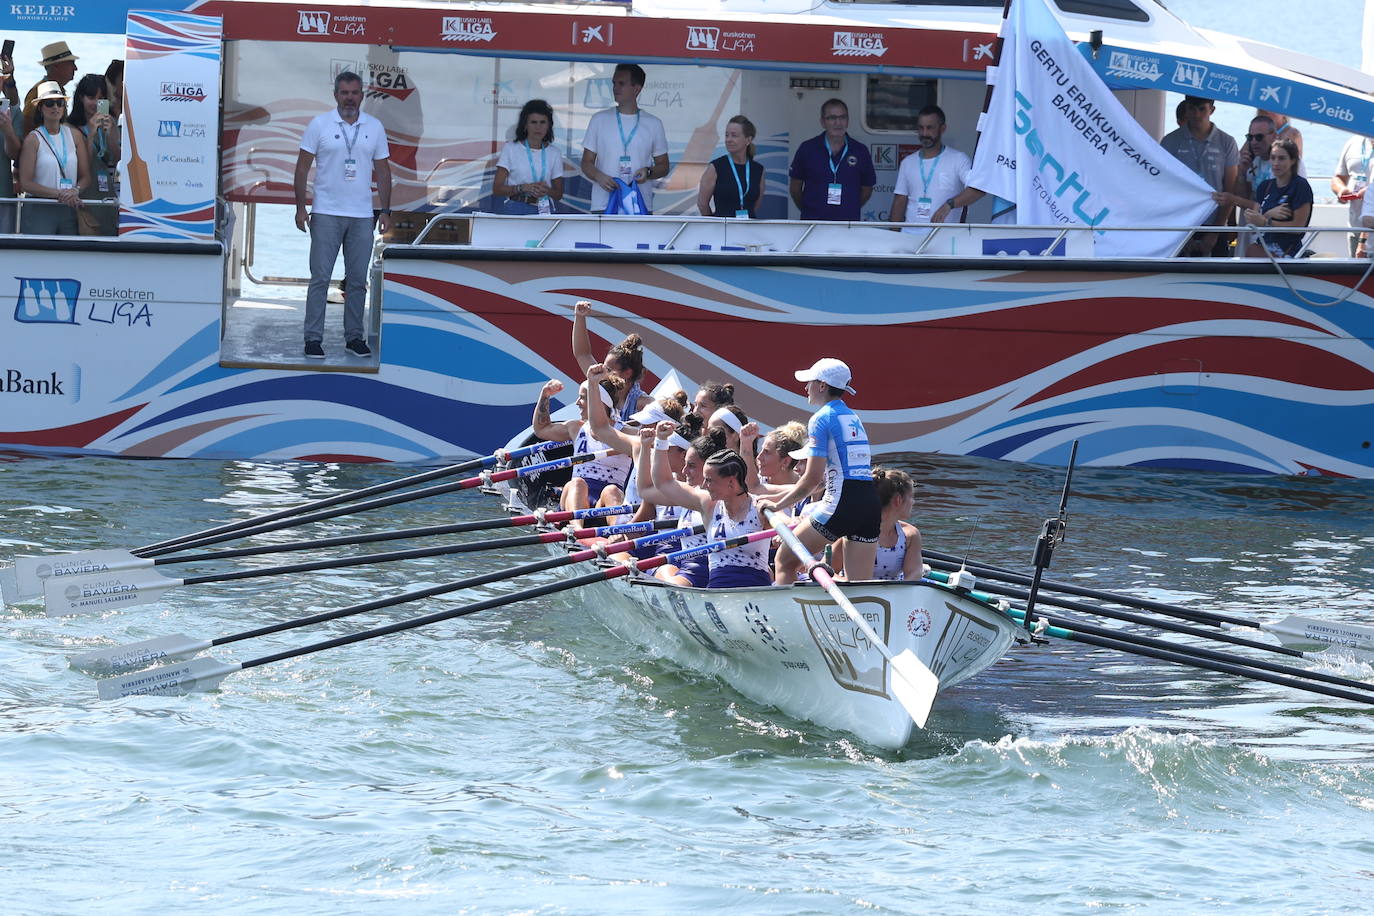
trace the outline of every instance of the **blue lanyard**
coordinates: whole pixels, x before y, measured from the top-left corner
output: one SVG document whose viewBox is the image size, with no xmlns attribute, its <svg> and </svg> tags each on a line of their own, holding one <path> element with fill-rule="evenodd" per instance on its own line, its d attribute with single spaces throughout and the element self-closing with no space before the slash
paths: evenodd
<svg viewBox="0 0 1374 916">
<path fill-rule="evenodd" d="M 622 145 L 623 153 L 628 156 L 629 152 L 629 146 L 635 136 L 640 125 L 640 120 L 641 112 L 636 111 L 636 119 L 634 127 L 627 138 L 624 132 L 621 114 L 617 107 L 616 112 L 617 126 Z"/>
<path fill-rule="evenodd" d="M 354 130 L 352 140 L 348 136 L 345 122 L 341 120 L 338 122 L 341 129 L 341 134 L 345 143 L 348 157 L 351 159 L 353 154 L 353 148 L 356 142 L 361 126 L 361 117 L 354 124 Z"/>
<path fill-rule="evenodd" d="M 527 140 L 524 145 L 530 172 L 533 181 L 540 183 L 544 182 L 547 171 L 546 157 L 547 143 L 541 148 L 540 171 L 536 176 L 531 149 Z"/>
<path fill-rule="evenodd" d="M 746 201 L 750 188 L 750 167 L 751 163 L 747 160 L 744 164 L 744 173 L 745 177 L 742 189 L 738 172 L 732 159 L 727 158 L 731 173 L 734 178 L 737 189 L 739 205 L 739 209 L 749 209 Z"/>
<path fill-rule="evenodd" d="M 58 162 L 61 175 L 64 179 L 67 178 L 66 171 L 69 155 L 66 136 L 66 130 L 59 124 L 59 133 L 62 143 L 62 153 L 59 158 L 56 148 L 53 146 L 46 127 L 39 127 L 40 134 L 44 139 L 54 158 Z"/>
<path fill-rule="evenodd" d="M 933 160 L 929 175 L 925 169 L 925 160 L 917 151 L 918 161 L 918 165 L 923 185 L 923 192 L 927 198 L 929 197 L 928 188 L 930 181 L 934 176 L 937 169 L 939 160 L 943 154 L 943 149 Z"/>
<path fill-rule="evenodd" d="M 832 181 L 838 184 L 837 170 L 838 172 L 838 162 L 832 157 L 828 157 L 828 162 L 832 175 Z M 839 155 L 839 163 L 845 160 L 848 148 L 848 140 L 846 135 L 846 141 L 844 146 Z M 827 143 L 827 152 L 829 153 L 828 141 Z"/>
</svg>

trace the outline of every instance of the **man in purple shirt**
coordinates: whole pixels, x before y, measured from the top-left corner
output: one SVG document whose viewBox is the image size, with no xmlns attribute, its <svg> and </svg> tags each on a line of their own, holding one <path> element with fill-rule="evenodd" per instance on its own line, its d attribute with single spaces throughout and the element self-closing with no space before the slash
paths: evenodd
<svg viewBox="0 0 1374 916">
<path fill-rule="evenodd" d="M 868 148 L 862 143 L 849 137 L 847 130 L 849 117 L 847 106 L 842 100 L 832 98 L 824 103 L 821 110 L 823 133 L 800 144 L 790 167 L 790 194 L 803 220 L 857 221 L 861 218 L 861 209 L 870 197 L 876 181 L 876 174 Z"/>
</svg>

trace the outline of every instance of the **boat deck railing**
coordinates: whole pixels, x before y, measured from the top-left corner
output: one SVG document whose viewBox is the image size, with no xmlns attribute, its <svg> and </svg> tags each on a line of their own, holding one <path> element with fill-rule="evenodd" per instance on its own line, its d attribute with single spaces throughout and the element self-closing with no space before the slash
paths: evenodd
<svg viewBox="0 0 1374 916">
<path fill-rule="evenodd" d="M 8 231 L 15 235 L 24 234 L 22 223 L 25 210 L 32 207 L 55 206 L 68 206 L 56 199 L 27 196 L 0 197 L 0 215 L 13 204 L 14 228 Z M 119 201 L 115 198 L 82 198 L 83 207 L 106 208 L 119 208 Z M 4 220 L 0 218 L 0 226 L 3 226 Z"/>
</svg>

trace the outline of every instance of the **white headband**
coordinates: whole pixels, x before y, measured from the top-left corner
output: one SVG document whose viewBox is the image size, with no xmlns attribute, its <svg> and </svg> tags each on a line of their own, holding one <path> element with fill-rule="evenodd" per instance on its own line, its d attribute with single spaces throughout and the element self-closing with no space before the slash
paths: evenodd
<svg viewBox="0 0 1374 916">
<path fill-rule="evenodd" d="M 742 423 L 738 417 L 727 407 L 719 407 L 711 416 L 707 423 L 708 429 L 711 424 L 719 421 L 738 434 L 742 428 Z"/>
<path fill-rule="evenodd" d="M 613 401 L 610 395 L 602 385 L 598 384 L 596 386 L 600 394 L 600 399 L 608 408 L 614 406 Z M 585 395 L 588 389 L 588 382 L 583 382 L 580 386 L 581 392 Z"/>
<path fill-rule="evenodd" d="M 683 449 L 684 451 L 690 448 L 690 443 L 680 434 L 675 432 L 666 440 L 671 447 L 675 447 Z"/>
<path fill-rule="evenodd" d="M 669 421 L 674 422 L 671 417 L 666 414 L 657 402 L 653 402 L 647 407 L 631 415 L 629 420 L 637 422 L 642 426 L 649 426 L 661 421 Z"/>
</svg>

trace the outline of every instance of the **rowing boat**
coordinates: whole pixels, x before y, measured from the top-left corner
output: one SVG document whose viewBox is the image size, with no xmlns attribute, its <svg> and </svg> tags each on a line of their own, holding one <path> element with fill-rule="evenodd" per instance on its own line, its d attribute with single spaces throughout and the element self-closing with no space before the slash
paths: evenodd
<svg viewBox="0 0 1374 916">
<path fill-rule="evenodd" d="M 891 663 L 825 591 L 815 584 L 729 589 L 680 588 L 641 573 L 580 588 L 576 594 L 588 611 L 615 635 L 651 654 L 720 679 L 749 699 L 774 706 L 788 715 L 851 734 L 872 745 L 897 750 L 910 740 L 915 723 L 893 693 Z M 845 583 L 844 593 L 895 656 L 909 648 L 938 678 L 941 692 L 973 677 L 1001 659 L 1022 630 L 1000 607 L 935 582 L 875 581 Z M 527 514 L 529 489 L 505 484 L 496 489 L 512 514 Z M 565 547 L 550 543 L 548 550 L 561 553 Z"/>
</svg>

